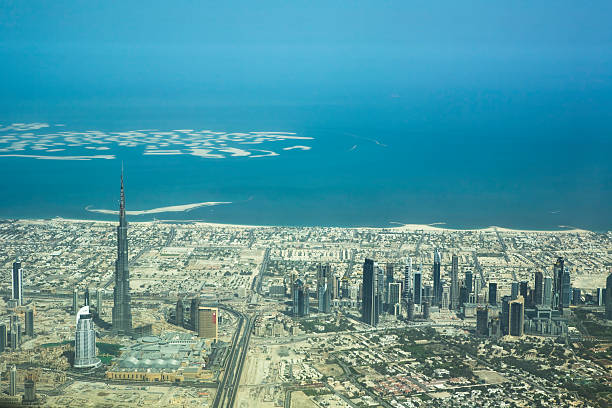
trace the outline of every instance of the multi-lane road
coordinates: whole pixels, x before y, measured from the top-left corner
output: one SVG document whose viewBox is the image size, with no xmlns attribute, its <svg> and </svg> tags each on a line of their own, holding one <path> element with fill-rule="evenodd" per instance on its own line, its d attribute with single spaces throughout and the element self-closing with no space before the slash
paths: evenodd
<svg viewBox="0 0 612 408">
<path fill-rule="evenodd" d="M 224 365 L 223 376 L 219 383 L 213 406 L 215 408 L 230 408 L 234 405 L 238 389 L 242 371 L 246 357 L 251 334 L 254 326 L 255 318 L 236 311 L 232 311 L 239 317 L 238 325 L 233 337 L 230 351 Z"/>
</svg>

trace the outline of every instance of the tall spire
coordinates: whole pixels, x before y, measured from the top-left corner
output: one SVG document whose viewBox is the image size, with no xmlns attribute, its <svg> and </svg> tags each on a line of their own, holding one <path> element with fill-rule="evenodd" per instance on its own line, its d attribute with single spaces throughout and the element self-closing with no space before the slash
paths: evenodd
<svg viewBox="0 0 612 408">
<path fill-rule="evenodd" d="M 132 330 L 132 322 L 130 289 L 129 284 L 128 245 L 127 233 L 128 227 L 126 220 L 125 201 L 123 173 L 123 165 L 122 163 L 121 182 L 120 213 L 119 225 L 117 228 L 117 259 L 115 263 L 115 276 L 114 301 L 112 315 L 112 321 L 113 331 L 117 333 L 129 334 Z"/>
<path fill-rule="evenodd" d="M 120 222 L 123 223 L 125 222 L 125 197 L 124 190 L 123 169 L 123 163 L 122 161 L 121 170 L 121 179 L 120 200 Z"/>
</svg>

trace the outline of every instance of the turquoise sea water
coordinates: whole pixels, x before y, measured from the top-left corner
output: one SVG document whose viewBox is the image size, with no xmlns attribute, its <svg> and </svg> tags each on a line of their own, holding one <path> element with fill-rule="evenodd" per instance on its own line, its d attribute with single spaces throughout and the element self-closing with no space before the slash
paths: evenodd
<svg viewBox="0 0 612 408">
<path fill-rule="evenodd" d="M 117 208 L 121 162 L 125 165 L 128 209 L 137 210 L 210 201 L 226 201 L 232 204 L 199 208 L 188 212 L 133 216 L 130 220 L 175 219 L 260 225 L 392 226 L 396 223 L 444 223 L 451 227 L 482 227 L 493 225 L 518 228 L 555 229 L 562 225 L 599 230 L 612 229 L 612 83 L 610 50 L 534 50 L 454 51 L 441 54 L 376 48 L 342 53 L 304 48 L 299 50 L 257 49 L 237 51 L 201 50 L 179 64 L 171 58 L 174 52 L 130 51 L 119 48 L 90 50 L 62 47 L 26 52 L 13 46 L 0 51 L 4 61 L 10 61 L 1 80 L 0 125 L 39 122 L 52 126 L 34 131 L 33 141 L 46 132 L 123 132 L 136 130 L 165 131 L 185 129 L 243 133 L 263 131 L 290 132 L 309 139 L 267 143 L 263 148 L 279 153 L 271 157 L 229 157 L 217 159 L 188 155 L 143 156 L 147 143 L 134 147 L 109 145 L 109 150 L 93 151 L 80 146 L 56 152 L 26 150 L 18 153 L 64 155 L 115 155 L 115 160 L 65 161 L 0 156 L 0 218 L 49 218 L 53 217 L 111 219 L 115 217 L 86 211 L 87 206 L 111 210 Z M 310 150 L 282 148 L 305 144 Z M 58 64 L 39 65 L 43 53 L 45 61 Z M 86 56 L 87 66 L 79 65 Z"/>
</svg>

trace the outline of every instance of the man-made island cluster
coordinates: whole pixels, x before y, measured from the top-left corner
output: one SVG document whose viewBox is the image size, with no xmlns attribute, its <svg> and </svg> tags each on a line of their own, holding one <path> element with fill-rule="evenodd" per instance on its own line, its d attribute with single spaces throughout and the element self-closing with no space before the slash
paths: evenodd
<svg viewBox="0 0 612 408">
<path fill-rule="evenodd" d="M 254 158 L 280 155 L 280 151 L 301 150 L 310 150 L 311 146 L 302 144 L 314 138 L 307 136 L 300 136 L 292 132 L 274 131 L 222 132 L 210 130 L 186 129 L 165 130 L 147 129 L 108 132 L 99 130 L 73 131 L 64 129 L 63 125 L 52 125 L 45 123 L 16 123 L 8 125 L 0 125 L 0 157 L 16 157 L 49 160 L 69 160 L 116 159 L 115 148 L 140 148 L 145 156 L 167 156 L 188 155 L 211 159 L 222 159 L 232 157 L 245 157 Z"/>
</svg>

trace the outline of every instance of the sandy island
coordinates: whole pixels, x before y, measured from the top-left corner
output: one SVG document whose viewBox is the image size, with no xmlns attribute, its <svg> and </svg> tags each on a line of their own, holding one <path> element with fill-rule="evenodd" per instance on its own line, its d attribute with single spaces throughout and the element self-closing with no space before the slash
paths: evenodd
<svg viewBox="0 0 612 408">
<path fill-rule="evenodd" d="M 169 212 L 187 212 L 193 209 L 201 207 L 209 206 L 213 206 L 225 204 L 231 204 L 231 202 L 203 202 L 199 203 L 195 203 L 182 205 L 160 207 L 147 210 L 130 210 L 126 211 L 126 215 L 142 215 L 162 213 Z M 90 212 L 113 215 L 119 215 L 119 210 L 98 209 L 94 209 L 89 206 L 84 209 Z"/>
</svg>

